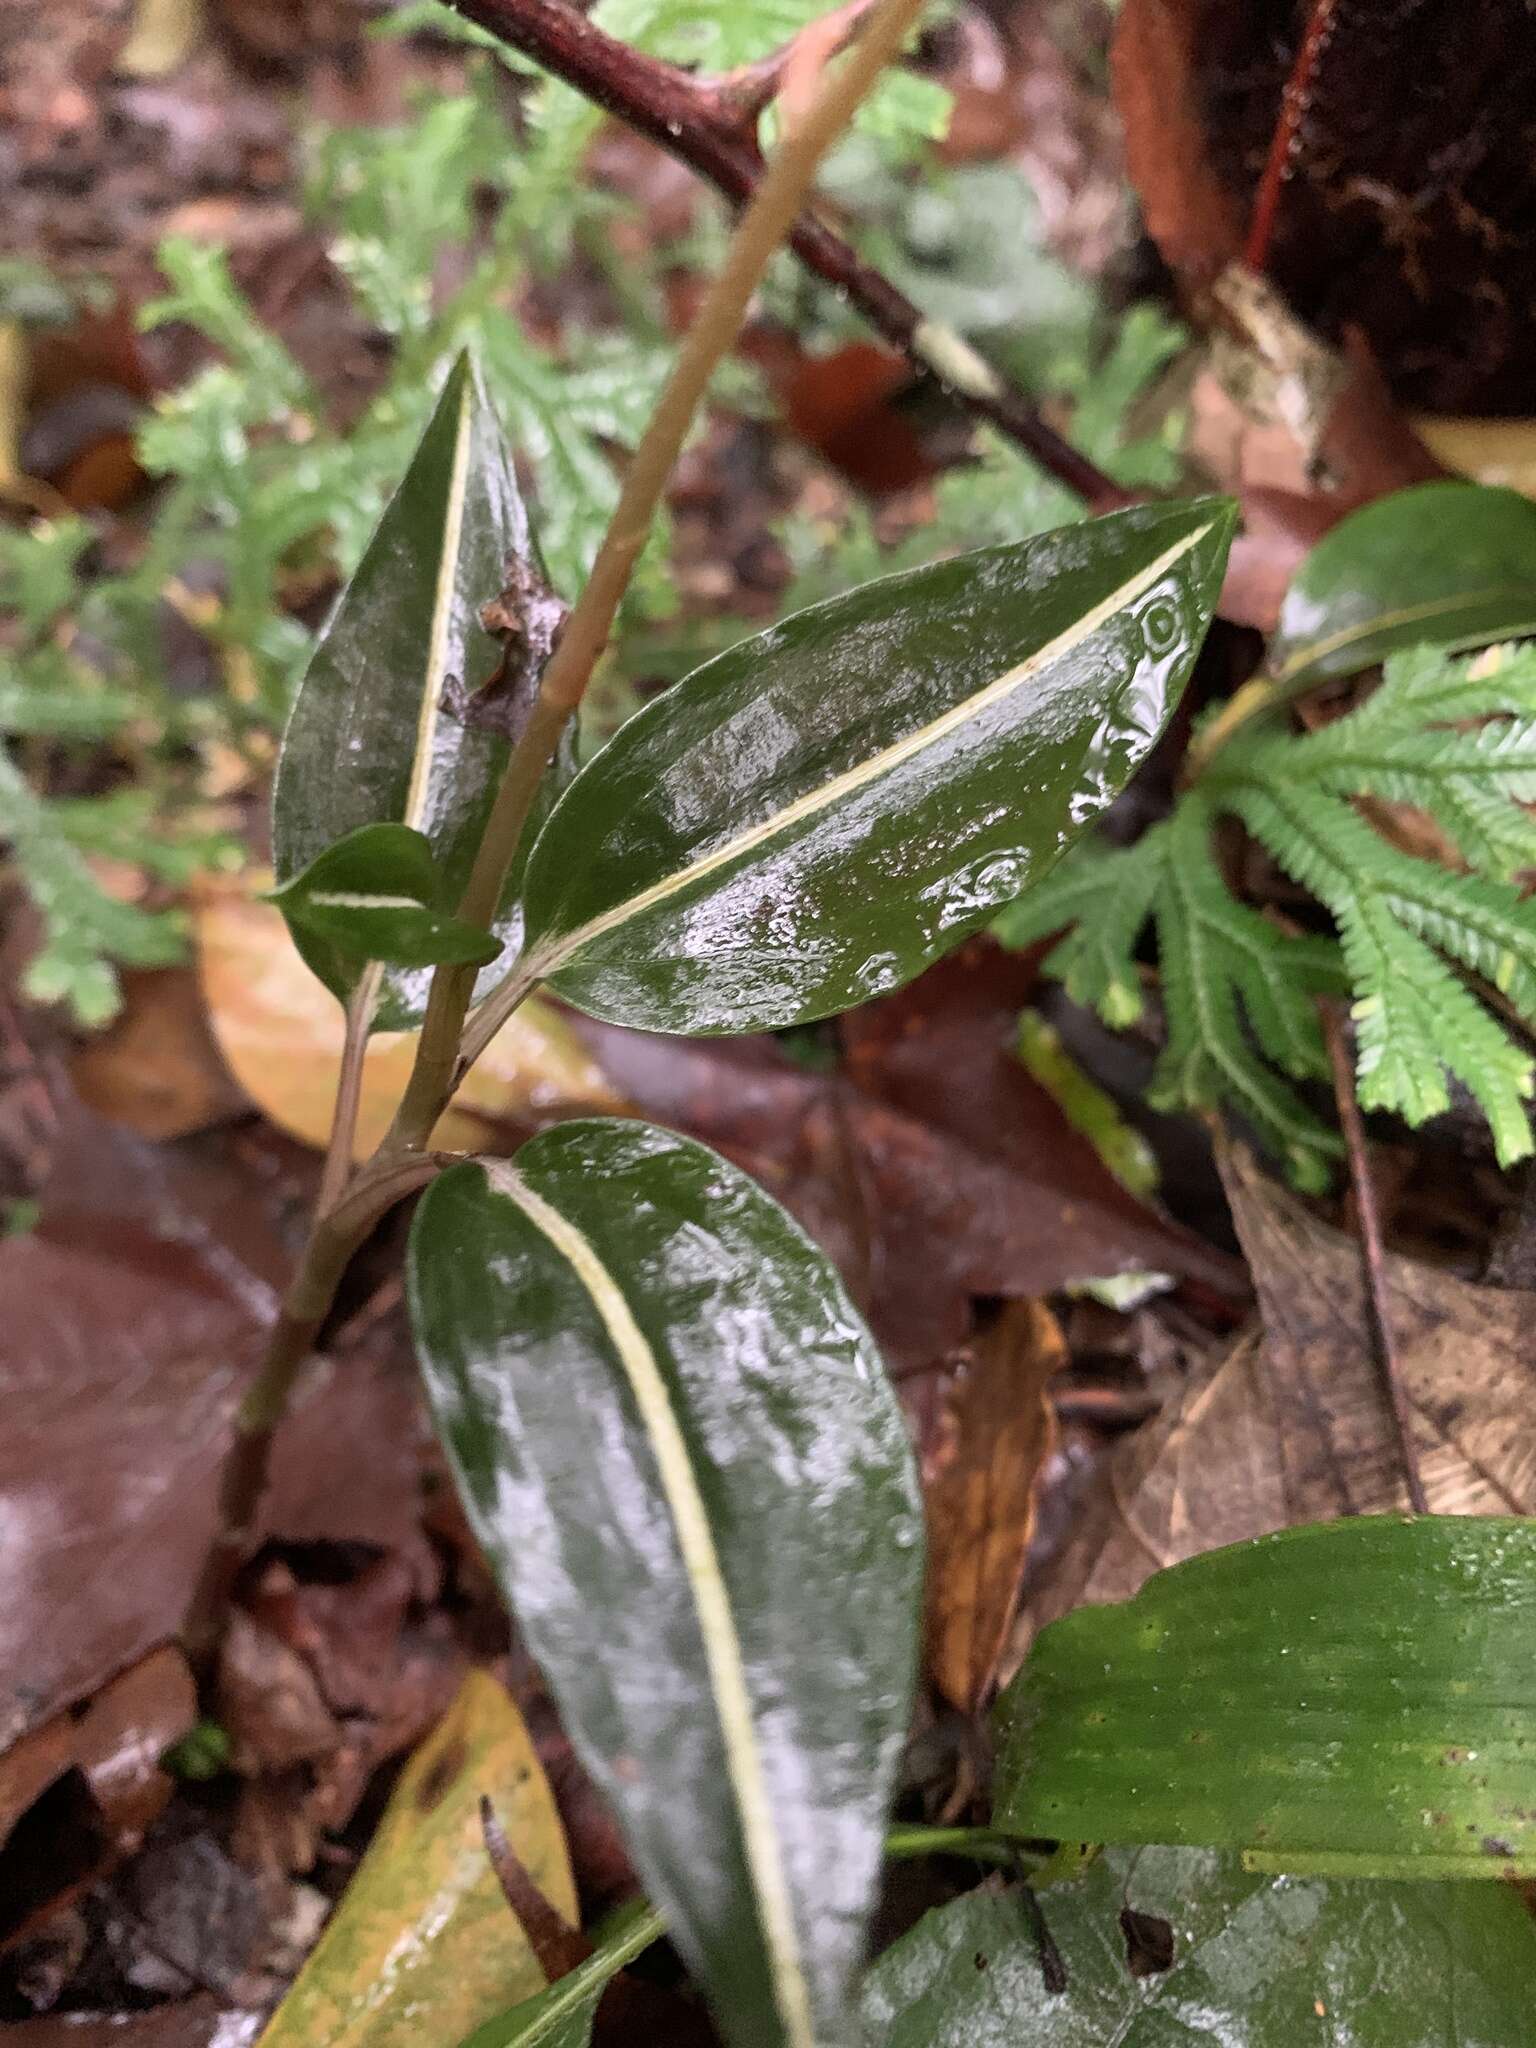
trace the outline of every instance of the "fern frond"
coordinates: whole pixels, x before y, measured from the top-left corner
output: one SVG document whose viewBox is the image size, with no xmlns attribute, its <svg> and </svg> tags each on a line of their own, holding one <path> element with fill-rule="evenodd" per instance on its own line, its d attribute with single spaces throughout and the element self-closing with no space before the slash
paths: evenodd
<svg viewBox="0 0 1536 2048">
<path fill-rule="evenodd" d="M 1448 1072 L 1464 1082 L 1484 1111 L 1504 1165 L 1533 1151 L 1526 1100 L 1532 1091 L 1532 1060 L 1448 966 L 1448 958 L 1484 977 L 1524 1019 L 1536 1018 L 1536 918 L 1502 875 L 1536 859 L 1536 837 L 1516 803 L 1530 776 L 1530 720 L 1471 731 L 1412 731 L 1399 726 L 1409 707 L 1432 717 L 1446 705 L 1446 693 L 1423 686 L 1424 671 L 1416 670 L 1414 685 L 1377 712 L 1367 707 L 1304 739 L 1236 742 L 1213 763 L 1201 789 L 1209 804 L 1235 813 L 1288 873 L 1332 912 L 1354 993 L 1360 1101 L 1418 1123 L 1449 1108 Z M 1408 790 L 1485 872 L 1461 875 L 1401 851 L 1371 828 L 1347 796 Z M 1469 693 L 1456 684 L 1449 693 L 1465 703 Z M 1519 699 L 1505 686 L 1502 709 Z"/>
<path fill-rule="evenodd" d="M 1018 951 L 1071 926 L 1043 963 L 1046 971 L 1063 983 L 1072 999 L 1095 1010 L 1108 1025 L 1122 1029 L 1141 1017 L 1144 999 L 1134 957 L 1136 941 L 1149 916 L 1162 879 L 1162 843 L 1167 828 L 1153 828 L 1133 850 L 1112 849 L 1099 840 L 1082 842 L 1040 881 L 1001 913 L 991 929 L 1002 944 Z"/>
<path fill-rule="evenodd" d="M 0 733 L 81 740 L 109 738 L 140 709 L 132 693 L 100 687 L 80 673 L 59 648 L 47 645 L 20 659 L 0 660 Z"/>
<path fill-rule="evenodd" d="M 1472 664 L 1453 664 L 1444 654 L 1418 652 L 1391 662 L 1381 687 L 1349 714 L 1299 739 L 1274 734 L 1239 739 L 1217 760 L 1217 778 L 1239 774 L 1261 785 L 1308 782 L 1342 796 L 1368 795 L 1415 808 L 1435 819 L 1471 868 L 1503 880 L 1536 863 L 1536 821 L 1518 806 L 1536 801 L 1536 649 L 1491 650 Z"/>
<path fill-rule="evenodd" d="M 1503 1165 L 1535 1151 L 1527 1105 L 1536 1089 L 1536 1059 L 1468 984 L 1468 973 L 1498 993 L 1511 1015 L 1536 1029 L 1536 911 L 1513 879 L 1536 867 L 1536 713 L 1536 647 L 1509 647 L 1461 660 L 1420 650 L 1392 659 L 1380 688 L 1342 718 L 1299 738 L 1255 726 L 1234 736 L 1164 824 L 1128 853 L 1074 855 L 1003 919 L 1000 936 L 1018 945 L 1074 921 L 1045 966 L 1111 1022 L 1129 1022 L 1139 1007 L 1130 952 L 1150 907 L 1157 928 L 1168 1041 L 1153 1084 L 1160 1103 L 1236 1107 L 1306 1183 L 1320 1179 L 1330 1137 L 1280 1076 L 1322 1080 L 1327 1071 L 1316 1008 L 1318 994 L 1347 988 L 1357 1029 L 1357 1086 L 1361 1102 L 1418 1124 L 1448 1109 L 1453 1076 L 1482 1107 Z M 1286 937 L 1227 890 L 1214 859 L 1211 834 L 1219 813 L 1231 814 L 1332 917 L 1338 941 Z M 1468 873 L 1408 853 L 1373 828 L 1357 802 L 1364 797 L 1418 808 L 1456 845 Z"/>
<path fill-rule="evenodd" d="M 1298 1078 L 1317 1077 L 1328 1071 L 1314 997 L 1339 981 L 1337 950 L 1313 940 L 1288 938 L 1228 891 L 1210 854 L 1210 813 L 1196 795 L 1181 803 L 1167 827 L 1167 847 L 1156 913 L 1168 1040 L 1149 1094 L 1159 1107 L 1235 1107 L 1284 1161 L 1297 1184 L 1312 1188 L 1326 1185 L 1338 1140 L 1254 1048 Z"/>
<path fill-rule="evenodd" d="M 115 901 L 101 889 L 54 813 L 36 796 L 4 748 L 0 748 L 0 819 L 14 859 L 44 920 L 45 942 L 28 967 L 23 987 L 38 1001 L 66 1001 L 83 1026 L 101 1025 L 115 1014 L 121 998 L 111 962 L 143 966 L 164 965 L 181 957 L 182 935 L 173 919 Z"/>
</svg>

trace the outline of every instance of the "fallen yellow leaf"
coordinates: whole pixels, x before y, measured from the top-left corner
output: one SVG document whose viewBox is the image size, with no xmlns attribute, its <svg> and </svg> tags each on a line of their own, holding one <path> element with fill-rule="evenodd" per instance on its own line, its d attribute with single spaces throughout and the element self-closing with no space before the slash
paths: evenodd
<svg viewBox="0 0 1536 2048">
<path fill-rule="evenodd" d="M 1517 418 L 1491 419 L 1438 415 L 1416 415 L 1411 422 L 1416 433 L 1441 463 L 1482 483 L 1505 486 L 1536 498 L 1536 420 Z"/>
<path fill-rule="evenodd" d="M 455 2044 L 493 2015 L 543 1989 L 546 1981 L 521 1925 L 507 1904 L 484 1846 L 479 1801 L 489 1795 L 515 1852 L 542 1894 L 568 1923 L 578 1921 L 575 1888 L 557 1808 L 524 1723 L 508 1692 L 484 1671 L 471 1671 L 444 1720 L 407 1763 L 363 1860 L 311 1956 L 261 2038 L 259 2048 L 418 2048 L 425 2044 Z"/>
<path fill-rule="evenodd" d="M 305 1142 L 323 1148 L 329 1132 L 344 1032 L 342 1008 L 302 962 L 279 910 L 255 897 L 268 882 L 260 875 L 236 885 L 207 886 L 194 909 L 201 984 L 218 1048 L 237 1081 L 271 1120 Z M 519 1009 L 482 1054 L 433 1136 L 441 1149 L 474 1150 L 485 1141 L 485 1119 L 515 1119 L 577 1110 L 616 1113 L 625 1108 L 554 1006 L 533 997 Z M 380 1032 L 369 1040 L 353 1151 L 358 1160 L 370 1155 L 387 1129 L 406 1084 L 414 1055 L 416 1033 Z"/>
</svg>

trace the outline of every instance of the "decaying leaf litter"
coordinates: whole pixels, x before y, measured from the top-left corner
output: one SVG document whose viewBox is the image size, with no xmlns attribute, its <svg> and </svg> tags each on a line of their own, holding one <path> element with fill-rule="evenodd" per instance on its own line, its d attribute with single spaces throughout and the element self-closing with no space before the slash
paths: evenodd
<svg viewBox="0 0 1536 2048">
<path fill-rule="evenodd" d="M 236 1619 L 200 1699 L 174 1635 L 211 1534 L 219 1452 L 312 1195 L 340 1024 L 318 1006 L 253 869 L 192 887 L 195 967 L 135 968 L 111 1036 L 85 1039 L 19 993 L 37 927 L 17 893 L 7 933 L 3 1157 L 14 1239 L 0 1248 L 17 1427 L 5 1462 L 20 1529 L 5 1672 L 4 2016 L 35 2031 L 102 2014 L 152 2042 L 250 2038 L 357 1868 L 274 2038 L 385 2039 L 366 1931 L 373 1883 L 425 1922 L 435 1899 L 410 1807 L 453 1819 L 461 1896 L 445 1935 L 482 1961 L 478 1926 L 500 1930 L 493 1983 L 421 1957 L 446 2040 L 529 1998 L 490 2039 L 639 2038 L 634 2006 L 592 1987 L 545 2008 L 478 1832 L 488 1791 L 517 1858 L 562 1913 L 591 1912 L 633 1886 L 622 1847 L 502 1609 L 422 1419 L 388 1224 L 351 1274 L 287 1430 Z M 494 1152 L 567 1115 L 641 1115 L 716 1147 L 761 1182 L 834 1257 L 894 1376 L 921 1456 L 931 1525 L 924 1694 L 899 1784 L 899 1818 L 948 1824 L 984 1816 L 982 1712 L 1043 1624 L 1085 1602 L 1125 1599 L 1162 1566 L 1293 1523 L 1401 1508 L 1406 1484 L 1383 1381 L 1383 1322 L 1429 1508 L 1451 1516 L 1531 1514 L 1530 1298 L 1486 1275 L 1521 1272 L 1521 1207 L 1462 1101 L 1421 1134 L 1373 1128 L 1371 1172 L 1397 1248 L 1372 1272 L 1361 1258 L 1356 1199 L 1301 1203 L 1235 1132 L 1142 1108 L 1157 1016 L 1117 1039 L 1038 971 L 979 937 L 907 988 L 782 1037 L 671 1040 L 559 1010 L 520 1011 L 437 1142 Z M 1307 549 L 1351 509 L 1476 460 L 1518 481 L 1523 435 L 1416 413 L 1505 411 L 1529 331 L 1478 309 L 1517 298 L 1497 248 L 1508 127 L 1485 101 L 1441 190 L 1413 186 L 1394 125 L 1350 129 L 1351 170 L 1331 187 L 1343 110 L 1370 70 L 1370 34 L 1339 6 L 1340 73 L 1322 71 L 1265 241 L 1246 208 L 1290 46 L 1202 45 L 1196 8 L 1126 0 L 1115 47 L 1116 93 L 1134 187 L 1192 330 L 1221 343 L 1191 366 L 1188 446 L 1249 513 L 1226 584 L 1225 617 L 1269 629 Z M 61 376 L 38 370 L 15 424 L 16 465 L 131 557 L 148 509 L 126 429 L 198 359 L 188 330 L 135 337 L 161 232 L 228 238 L 272 325 L 346 408 L 378 384 L 382 336 L 347 301 L 295 199 L 297 147 L 271 76 L 297 82 L 321 117 L 395 121 L 411 84 L 450 90 L 465 61 L 449 45 L 364 39 L 344 16 L 280 37 L 231 5 L 117 54 L 114 126 L 89 104 L 90 39 L 48 52 L 52 114 L 24 125 L 33 197 L 12 228 L 71 279 L 105 266 L 120 300 L 65 303 Z M 780 413 L 764 423 L 723 406 L 690 454 L 671 508 L 685 647 L 708 654 L 775 610 L 812 533 L 843 522 L 912 555 L 942 518 L 951 444 L 912 402 L 912 369 L 888 351 L 871 400 L 867 356 L 838 329 L 806 349 L 778 303 L 764 310 Z M 1052 42 L 1034 21 L 965 13 L 923 55 L 954 93 L 942 157 L 1023 170 L 1045 244 L 1101 271 L 1133 246 L 1115 120 L 1084 83 L 1102 26 L 1067 9 Z M 1037 2014 L 1042 2041 L 1193 1999 L 1208 1956 L 1274 1907 L 1269 1882 L 1170 1861 L 1088 1872 L 1050 1913 L 1089 2017 Z M 868 1983 L 864 2018 L 879 2040 L 976 2039 L 1034 2009 L 1042 1979 L 1015 1893 L 1001 1883 L 926 1920 Z M 1485 1963 L 1487 2009 L 1446 2022 L 1502 2040 L 1530 1946 L 1513 1899 L 1490 1916 L 1433 1887 L 1353 1909 L 1456 1933 Z M 266 752 L 249 738 L 205 763 L 203 800 L 259 858 Z M 616 325 L 611 284 L 576 262 L 525 294 L 517 312 L 535 333 Z M 645 249 L 666 206 L 699 215 L 662 156 L 615 128 L 593 139 L 593 163 L 651 196 L 630 232 Z M 1347 1881 L 1314 1880 L 1318 2024 L 1360 1967 Z M 241 673 L 198 610 L 194 572 L 161 626 L 168 658 L 226 687 Z M 1134 1891 L 1137 1912 L 1174 1923 L 1180 1971 L 1139 1977 L 1112 1947 Z M 189 109 L 195 141 L 158 187 L 122 162 L 123 123 L 158 136 Z M 611 717 L 689 666 L 642 617 Z M 1167 813 L 1179 729 L 1121 804 L 1128 828 Z M 670 1969 L 644 2024 L 705 2036 L 696 1993 Z M 1213 705 L 1243 676 L 1242 642 L 1218 627 L 1194 692 Z M 1483 640 L 1531 629 L 1519 572 L 1475 620 Z M 126 862 L 116 886 L 158 914 L 186 887 Z M 849 450 L 900 433 L 908 447 L 893 491 Z M 994 1942 L 1028 1978 L 988 2017 Z M 1020 1057 L 1021 1013 L 1065 1049 L 1067 1065 Z M 1250 883 L 1280 921 L 1306 914 L 1282 876 Z M 292 615 L 313 628 L 328 585 L 294 576 Z M 885 1936 L 965 1879 L 946 1865 Z M 1461 118 L 1449 89 L 1415 115 L 1434 134 Z M 854 433 L 813 417 L 842 378 Z M 1348 240 L 1349 261 L 1315 246 L 1318 219 Z M 369 1055 L 381 1097 L 389 1085 L 387 1033 Z M 1259 1993 L 1241 2039 L 1268 2040 Z M 1180 1920 L 1197 1887 L 1211 1923 Z"/>
</svg>

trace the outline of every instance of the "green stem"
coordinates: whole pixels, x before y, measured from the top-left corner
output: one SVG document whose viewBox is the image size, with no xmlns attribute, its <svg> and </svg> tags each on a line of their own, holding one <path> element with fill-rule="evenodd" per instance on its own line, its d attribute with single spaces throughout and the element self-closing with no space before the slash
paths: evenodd
<svg viewBox="0 0 1536 2048">
<path fill-rule="evenodd" d="M 1021 1863 L 1042 1865 L 1049 1860 L 1048 1854 L 1021 1839 L 988 1827 L 906 1825 L 893 1827 L 886 1833 L 885 1854 L 889 1860 L 903 1860 L 930 1855 L 951 1855 L 1008 1865 Z"/>
<path fill-rule="evenodd" d="M 317 1213 L 323 1216 L 333 1209 L 344 1191 L 350 1171 L 369 1033 L 381 979 L 381 969 L 375 964 L 367 969 L 347 1002 L 344 1042 L 330 1134 L 316 1204 Z"/>
</svg>

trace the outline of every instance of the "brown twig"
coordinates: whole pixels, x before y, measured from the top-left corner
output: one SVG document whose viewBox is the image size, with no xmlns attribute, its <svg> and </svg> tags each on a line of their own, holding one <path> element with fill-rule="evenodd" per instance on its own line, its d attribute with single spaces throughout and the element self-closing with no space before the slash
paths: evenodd
<svg viewBox="0 0 1536 2048">
<path fill-rule="evenodd" d="M 1311 105 L 1318 67 L 1334 29 L 1337 0 L 1313 0 L 1291 70 L 1282 92 L 1281 106 L 1264 171 L 1257 189 L 1244 257 L 1249 270 L 1264 273 L 1283 187 L 1290 176 L 1300 144 L 1301 125 Z"/>
<path fill-rule="evenodd" d="M 1367 1296 L 1384 1390 L 1394 1423 L 1407 1493 L 1414 1513 L 1430 1512 L 1422 1481 L 1407 1397 L 1398 1366 L 1391 1326 L 1381 1229 L 1364 1128 L 1355 1088 L 1355 1079 L 1342 1017 L 1336 1002 L 1321 998 L 1318 1004 L 1332 1075 L 1337 1112 L 1346 1148 L 1351 1186 L 1357 1213 Z"/>
<path fill-rule="evenodd" d="M 723 74 L 692 80 L 699 90 L 713 101 L 714 116 L 721 124 L 745 134 L 754 134 L 757 122 L 780 93 L 803 37 L 795 36 L 777 50 Z M 824 58 L 834 55 L 855 37 L 876 0 L 846 0 L 846 4 L 811 25 L 818 34 L 819 54 Z"/>
<path fill-rule="evenodd" d="M 568 0 L 450 0 L 460 14 L 528 57 L 682 162 L 738 206 L 750 200 L 763 176 L 764 162 L 755 134 L 757 118 L 785 73 L 787 50 L 719 79 L 702 78 L 636 50 L 595 26 Z M 912 301 L 825 224 L 805 212 L 786 239 L 805 267 L 846 297 L 896 349 L 938 380 L 1099 513 L 1135 502 L 1130 494 L 1072 446 L 960 336 L 925 317 Z M 862 0 L 842 10 L 850 33 L 861 27 L 867 10 Z"/>
</svg>

